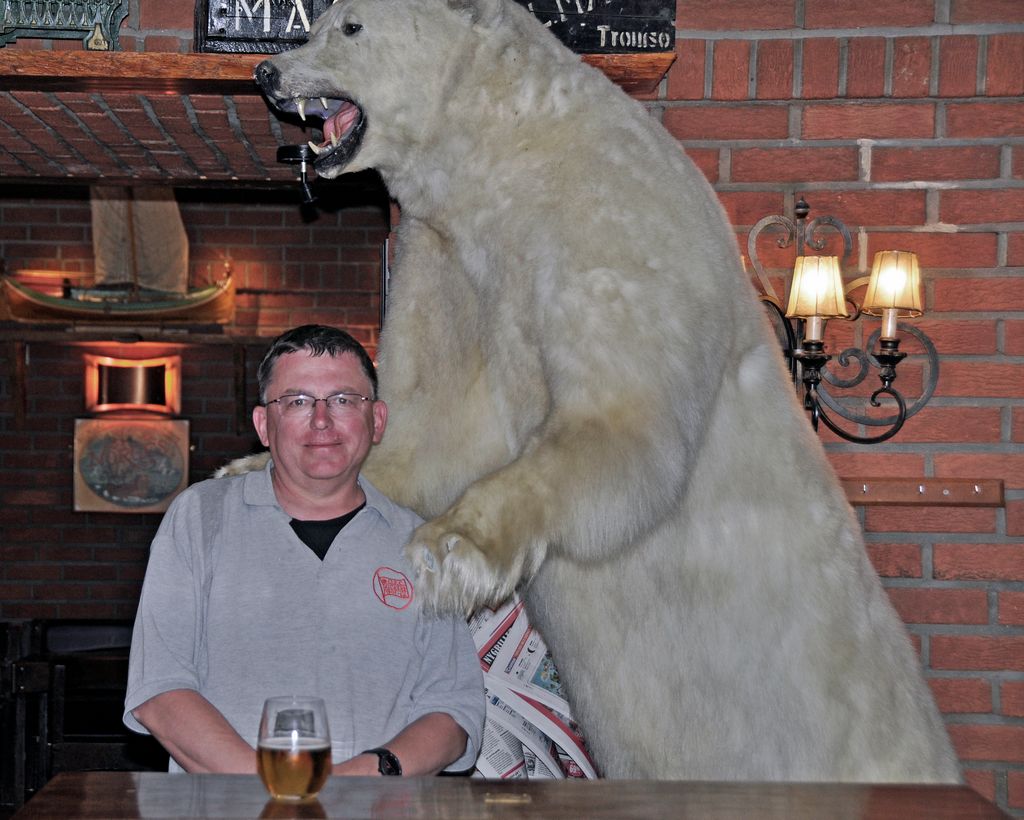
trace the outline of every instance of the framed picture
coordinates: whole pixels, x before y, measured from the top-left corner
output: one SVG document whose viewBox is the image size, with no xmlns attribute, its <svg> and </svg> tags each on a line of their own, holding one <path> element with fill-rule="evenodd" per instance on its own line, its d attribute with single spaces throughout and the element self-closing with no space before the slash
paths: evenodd
<svg viewBox="0 0 1024 820">
<path fill-rule="evenodd" d="M 92 419 L 76 419 L 74 439 L 74 511 L 90 511 L 132 513 L 164 512 L 177 494 L 187 486 L 189 457 L 189 422 L 185 420 L 159 419 L 96 418 Z"/>
</svg>

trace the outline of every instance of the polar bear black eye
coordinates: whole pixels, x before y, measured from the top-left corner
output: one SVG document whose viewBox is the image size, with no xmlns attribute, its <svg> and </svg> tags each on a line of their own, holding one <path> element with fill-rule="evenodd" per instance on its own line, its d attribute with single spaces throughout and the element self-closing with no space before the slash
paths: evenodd
<svg viewBox="0 0 1024 820">
<path fill-rule="evenodd" d="M 347 36 L 352 36 L 362 30 L 363 26 L 357 23 L 346 23 L 343 27 L 343 33 Z"/>
</svg>

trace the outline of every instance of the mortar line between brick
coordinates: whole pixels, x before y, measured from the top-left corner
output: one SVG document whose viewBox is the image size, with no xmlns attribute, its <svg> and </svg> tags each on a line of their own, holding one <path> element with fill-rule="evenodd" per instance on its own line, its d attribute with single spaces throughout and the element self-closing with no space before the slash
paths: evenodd
<svg viewBox="0 0 1024 820">
<path fill-rule="evenodd" d="M 76 157 L 82 162 L 95 170 L 95 165 L 89 161 L 63 137 L 59 130 L 53 128 L 35 113 L 30 107 L 25 105 L 11 95 L 9 95 L 10 100 L 21 109 L 25 114 L 33 119 L 58 142 L 65 146 L 69 153 Z M 46 161 L 52 166 L 58 169 L 62 176 L 71 176 L 67 169 L 58 162 L 47 156 Z M 52 94 L 46 94 L 47 98 L 56 101 Z"/>
<path fill-rule="evenodd" d="M 22 173 L 29 176 L 33 175 L 32 169 L 28 166 L 16 155 L 7 150 L 1 143 L 0 146 L 0 154 L 5 160 L 9 160 L 16 163 Z M 0 122 L 5 127 L 10 128 L 4 123 Z"/>
<path fill-rule="evenodd" d="M 220 148 L 208 135 L 199 123 L 198 116 L 192 103 L 191 98 L 186 95 L 182 95 L 181 100 L 190 123 L 197 135 L 221 164 L 228 174 L 234 176 L 238 176 L 227 156 Z M 205 178 L 206 174 L 200 177 Z"/>
<path fill-rule="evenodd" d="M 873 141 L 869 140 L 862 140 L 858 142 L 858 180 L 865 183 L 871 183 L 871 167 L 873 156 Z"/>
<path fill-rule="evenodd" d="M 926 193 L 925 200 L 925 219 L 926 225 L 935 225 L 940 222 L 939 215 L 940 198 L 939 189 L 933 188 L 929 188 Z"/>
<path fill-rule="evenodd" d="M 758 67 L 758 59 L 759 41 L 756 40 L 752 42 L 749 56 L 748 69 L 748 80 L 747 95 L 749 99 L 756 99 L 757 95 Z"/>
<path fill-rule="evenodd" d="M 887 37 L 884 42 L 884 65 L 883 72 L 884 76 L 883 91 L 883 96 L 887 98 L 892 97 L 892 75 L 894 56 L 894 39 L 891 37 Z"/>
<path fill-rule="evenodd" d="M 793 99 L 796 100 L 800 99 L 802 95 L 802 89 L 804 52 L 803 48 L 804 42 L 801 38 L 793 43 Z"/>
<path fill-rule="evenodd" d="M 152 105 L 146 97 L 139 95 L 136 98 L 154 126 L 161 134 L 167 142 L 168 146 L 172 146 L 176 149 L 175 153 L 192 171 L 197 178 L 201 175 L 199 169 L 192 160 L 186 151 L 183 151 L 164 125 Z"/>
<path fill-rule="evenodd" d="M 263 164 L 259 155 L 246 134 L 238 117 L 236 105 L 232 96 L 226 96 L 224 100 L 227 118 L 231 128 L 232 132 L 244 147 L 253 163 L 265 176 L 269 178 L 269 172 Z"/>
<path fill-rule="evenodd" d="M 753 29 L 740 31 L 732 29 L 701 29 L 676 27 L 676 39 L 701 39 L 710 41 L 755 39 L 760 40 L 790 40 L 820 38 L 905 37 L 969 35 L 978 36 L 1024 32 L 1024 24 L 1015 23 L 1011 24 L 968 24 L 901 27 L 894 26 L 886 27 L 804 29 L 800 27 L 784 29 Z"/>
<path fill-rule="evenodd" d="M 1011 146 L 1003 144 L 1000 148 L 1000 154 L 999 167 L 1000 179 L 1006 181 L 1012 181 L 1013 177 L 1013 169 L 1012 164 L 1013 150 Z"/>
<path fill-rule="evenodd" d="M 837 93 L 837 97 L 846 97 L 847 93 L 848 64 L 849 56 L 849 38 L 839 38 Z"/>
<path fill-rule="evenodd" d="M 703 96 L 704 100 L 711 99 L 712 95 L 713 68 L 714 50 L 714 43 L 710 41 L 705 43 L 704 66 L 704 75 Z"/>
<path fill-rule="evenodd" d="M 0 142 L 0 150 L 4 155 L 9 157 L 19 165 L 24 170 L 26 174 L 32 174 L 32 169 L 28 165 L 15 154 L 9 151 L 6 147 L 6 141 Z M 15 137 L 21 138 L 21 136 L 7 123 L 0 118 L 0 124 L 11 133 Z"/>
<path fill-rule="evenodd" d="M 1011 185 L 995 184 L 990 180 L 977 181 L 967 180 L 928 180 L 904 182 L 873 182 L 857 181 L 845 182 L 823 181 L 800 181 L 796 183 L 804 190 L 841 192 L 850 191 L 965 191 L 1020 191 L 1024 186 L 1024 181 Z M 929 232 L 961 233 L 990 232 L 994 229 L 1024 230 L 1024 220 L 993 223 L 975 223 L 946 226 L 937 225 L 927 228 Z M 715 185 L 716 190 L 731 192 L 769 192 L 787 190 L 794 185 L 793 181 L 769 184 L 754 182 L 721 182 Z M 908 230 L 922 230 L 922 226 L 907 226 Z M 878 228 L 893 229 L 893 225 L 882 225 Z M 686 144 L 683 149 L 697 147 Z M 748 148 L 753 146 L 728 146 Z M 726 146 L 712 146 L 720 149 Z M 784 148 L 794 147 L 785 144 Z"/>
<path fill-rule="evenodd" d="M 908 138 L 892 137 L 850 137 L 845 138 L 811 139 L 800 140 L 799 145 L 819 147 L 858 145 L 865 139 L 869 139 L 877 147 L 915 147 L 919 148 L 936 147 L 938 143 L 934 137 L 912 137 Z M 679 139 L 680 144 L 693 147 L 717 147 L 721 145 L 730 145 L 748 147 L 798 147 L 791 137 L 758 139 L 754 138 L 733 139 L 685 138 Z M 1006 146 L 1012 148 L 1018 145 L 1024 151 L 1024 137 L 965 137 L 961 138 L 942 138 L 941 147 Z M 673 108 L 694 108 L 696 100 L 666 101 L 665 110 Z M 780 102 L 764 101 L 757 104 L 767 106 L 804 104 L 799 100 L 794 99 Z M 1005 180 L 998 178 L 999 184 L 1024 184 L 1023 180 L 1015 180 L 1011 176 Z M 906 104 L 932 104 L 942 101 L 928 100 L 913 100 Z M 720 103 L 721 107 L 738 107 L 735 102 Z M 878 100 L 877 105 L 889 105 L 892 101 Z"/>
<path fill-rule="evenodd" d="M 791 144 L 795 140 L 800 140 L 801 134 L 803 115 L 803 106 L 798 103 L 790 106 L 788 114 L 787 123 L 788 133 L 790 137 L 786 144 Z"/>
<path fill-rule="evenodd" d="M 281 145 L 285 144 L 285 140 L 281 126 L 281 123 L 268 106 L 267 115 L 270 130 L 277 141 L 278 145 Z"/>
<path fill-rule="evenodd" d="M 94 94 L 90 96 L 100 110 L 115 124 L 125 137 L 143 153 L 149 161 L 151 167 L 157 169 L 165 178 L 171 175 L 157 163 L 151 151 L 135 137 L 131 130 L 125 127 L 123 122 L 110 107 L 102 95 Z M 92 132 L 82 123 L 81 127 L 89 132 L 97 145 L 105 151 L 128 177 L 134 177 L 136 169 L 121 162 L 119 156 L 96 134 Z"/>
<path fill-rule="evenodd" d="M 988 56 L 988 40 L 987 36 L 981 36 L 978 40 L 978 57 L 976 65 L 976 92 L 978 96 L 985 96 L 986 80 Z"/>
</svg>

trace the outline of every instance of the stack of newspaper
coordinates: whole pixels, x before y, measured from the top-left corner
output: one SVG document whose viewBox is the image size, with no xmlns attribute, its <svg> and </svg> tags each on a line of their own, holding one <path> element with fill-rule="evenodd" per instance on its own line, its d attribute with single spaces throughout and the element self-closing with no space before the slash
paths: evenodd
<svg viewBox="0 0 1024 820">
<path fill-rule="evenodd" d="M 473 776 L 500 779 L 597 778 L 596 773 L 578 726 L 573 720 L 550 653 L 537 631 L 530 625 L 521 600 L 515 596 L 496 610 L 482 608 L 470 619 L 469 624 L 484 673 L 487 702 L 483 743 Z"/>
</svg>

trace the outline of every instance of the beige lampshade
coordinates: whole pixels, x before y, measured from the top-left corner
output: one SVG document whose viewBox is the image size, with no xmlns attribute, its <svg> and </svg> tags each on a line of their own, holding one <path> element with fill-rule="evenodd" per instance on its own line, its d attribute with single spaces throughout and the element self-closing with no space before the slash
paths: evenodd
<svg viewBox="0 0 1024 820">
<path fill-rule="evenodd" d="M 845 318 L 849 316 L 843 288 L 838 257 L 832 256 L 801 256 L 796 259 L 786 315 L 791 318 Z"/>
<path fill-rule="evenodd" d="M 887 310 L 895 310 L 899 317 L 916 317 L 922 315 L 921 279 L 918 259 L 915 253 L 905 251 L 886 250 L 875 253 L 869 281 L 862 311 L 871 315 L 880 316 Z"/>
</svg>

